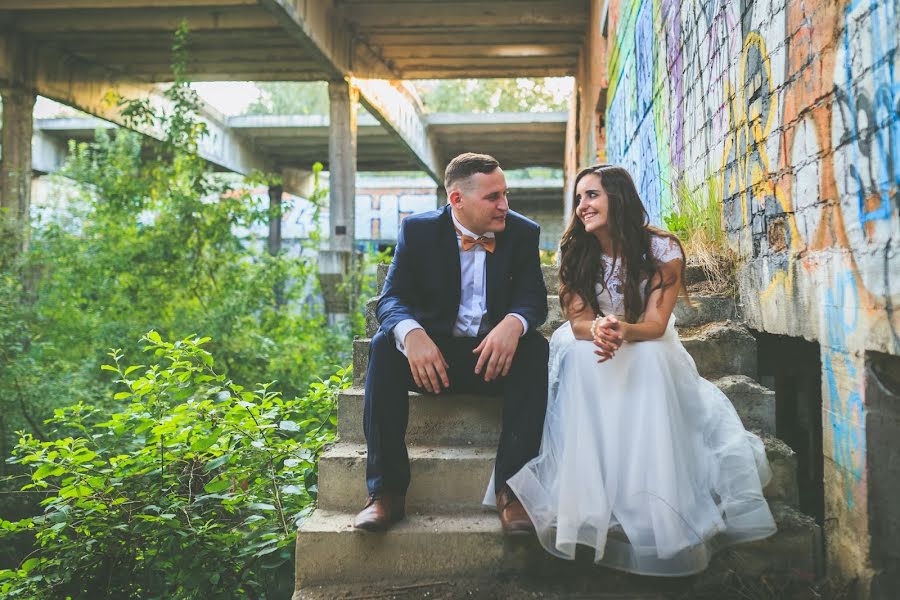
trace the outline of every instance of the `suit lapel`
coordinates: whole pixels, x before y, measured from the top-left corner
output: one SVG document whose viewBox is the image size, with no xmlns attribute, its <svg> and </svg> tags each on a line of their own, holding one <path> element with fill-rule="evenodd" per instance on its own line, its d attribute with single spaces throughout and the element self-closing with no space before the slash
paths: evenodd
<svg viewBox="0 0 900 600">
<path fill-rule="evenodd" d="M 441 217 L 439 248 L 439 256 L 443 259 L 442 263 L 449 265 L 449 282 L 451 286 L 450 294 L 448 298 L 455 308 L 459 306 L 461 298 L 461 271 L 458 240 L 450 212 L 450 207 L 448 203 Z"/>
<path fill-rule="evenodd" d="M 485 288 L 486 286 L 486 304 L 488 316 L 492 318 L 494 314 L 494 306 L 497 296 L 498 286 L 503 285 L 501 278 L 503 261 L 505 260 L 505 255 L 506 245 L 504 242 L 504 231 L 496 234 L 496 244 L 494 253 L 486 253 L 485 265 L 486 277 Z"/>
</svg>

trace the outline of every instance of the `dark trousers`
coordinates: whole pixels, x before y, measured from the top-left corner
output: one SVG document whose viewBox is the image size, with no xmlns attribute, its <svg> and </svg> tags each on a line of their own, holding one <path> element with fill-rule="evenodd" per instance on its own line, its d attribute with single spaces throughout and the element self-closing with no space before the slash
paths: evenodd
<svg viewBox="0 0 900 600">
<path fill-rule="evenodd" d="M 549 350 L 547 341 L 539 333 L 531 332 L 520 339 L 508 375 L 487 383 L 474 372 L 478 356 L 472 352 L 484 338 L 432 337 L 449 365 L 448 374 L 451 388 L 441 392 L 480 393 L 503 396 L 502 429 L 495 465 L 496 491 L 539 451 L 547 400 Z M 379 331 L 371 340 L 365 390 L 364 427 L 368 450 L 366 475 L 369 494 L 386 493 L 405 494 L 410 482 L 410 469 L 405 437 L 409 414 L 408 391 L 427 392 L 416 387 L 407 359 L 396 347 L 392 338 Z"/>
</svg>

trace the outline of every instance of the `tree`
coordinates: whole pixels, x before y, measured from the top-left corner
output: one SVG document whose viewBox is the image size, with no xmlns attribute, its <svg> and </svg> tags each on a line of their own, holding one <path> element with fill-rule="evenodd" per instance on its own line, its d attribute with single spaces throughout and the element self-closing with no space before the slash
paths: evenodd
<svg viewBox="0 0 900 600">
<path fill-rule="evenodd" d="M 542 112 L 567 110 L 569 95 L 565 84 L 557 79 L 543 78 L 519 78 L 515 79 L 480 79 L 446 80 L 422 82 L 417 87 L 428 112 L 484 113 L 505 112 Z"/>
<path fill-rule="evenodd" d="M 326 82 L 261 82 L 256 85 L 262 93 L 261 97 L 248 107 L 247 114 L 258 115 L 329 115 L 329 101 Z"/>
</svg>

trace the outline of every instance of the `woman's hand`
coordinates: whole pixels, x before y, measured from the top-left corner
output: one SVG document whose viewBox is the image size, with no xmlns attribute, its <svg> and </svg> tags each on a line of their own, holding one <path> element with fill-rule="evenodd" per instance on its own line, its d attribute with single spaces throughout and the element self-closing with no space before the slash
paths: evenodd
<svg viewBox="0 0 900 600">
<path fill-rule="evenodd" d="M 598 363 L 606 361 L 614 357 L 615 353 L 621 345 L 624 338 L 623 331 L 624 323 L 620 322 L 616 317 L 611 315 L 601 318 L 593 329 L 594 336 L 593 341 L 598 350 L 595 350 L 595 354 L 599 356 Z"/>
</svg>

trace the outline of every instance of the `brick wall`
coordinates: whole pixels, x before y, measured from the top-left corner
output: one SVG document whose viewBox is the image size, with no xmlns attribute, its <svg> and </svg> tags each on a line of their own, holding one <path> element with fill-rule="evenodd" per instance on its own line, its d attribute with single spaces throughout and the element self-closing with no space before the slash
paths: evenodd
<svg viewBox="0 0 900 600">
<path fill-rule="evenodd" d="M 609 160 L 629 168 L 652 217 L 658 222 L 672 208 L 671 184 L 681 179 L 695 187 L 711 176 L 721 193 L 723 217 L 731 243 L 744 261 L 740 274 L 740 291 L 750 325 L 760 330 L 816 340 L 821 344 L 826 521 L 829 567 L 846 575 L 871 579 L 869 520 L 868 467 L 866 430 L 865 351 L 900 355 L 900 260 L 897 249 L 900 244 L 900 57 L 898 51 L 900 0 L 729 1 L 725 0 L 616 0 L 610 1 L 606 147 Z"/>
</svg>

